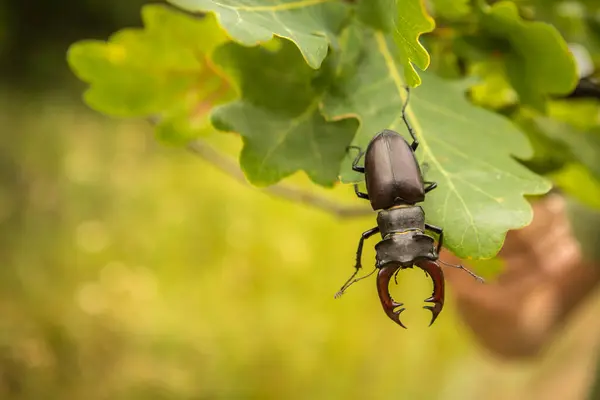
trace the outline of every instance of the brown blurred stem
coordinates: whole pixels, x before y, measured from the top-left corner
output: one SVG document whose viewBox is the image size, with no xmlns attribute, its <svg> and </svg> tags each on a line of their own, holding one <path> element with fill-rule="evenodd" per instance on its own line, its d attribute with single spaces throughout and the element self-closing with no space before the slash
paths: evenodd
<svg viewBox="0 0 600 400">
<path fill-rule="evenodd" d="M 444 272 L 453 289 L 460 315 L 479 343 L 497 356 L 514 359 L 534 357 L 542 353 L 560 329 L 595 289 L 600 281 L 600 269 L 596 260 L 586 257 L 567 217 L 567 202 L 560 194 L 552 194 L 533 203 L 534 215 L 532 223 L 525 228 L 509 232 L 499 256 L 505 263 L 505 268 L 496 281 L 483 285 L 476 283 L 469 275 L 450 269 Z M 455 264 L 461 261 L 447 252 L 442 252 L 442 258 Z M 587 223 L 595 223 L 588 215 Z"/>
<path fill-rule="evenodd" d="M 373 211 L 367 207 L 344 206 L 335 201 L 319 195 L 308 192 L 282 184 L 278 184 L 261 189 L 265 193 L 294 202 L 303 204 L 329 213 L 341 218 L 347 218 L 371 215 Z M 195 140 L 188 144 L 188 149 L 193 153 L 227 174 L 240 183 L 249 187 L 253 187 L 246 179 L 244 173 L 237 165 L 226 156 L 222 154 L 203 141 Z"/>
</svg>

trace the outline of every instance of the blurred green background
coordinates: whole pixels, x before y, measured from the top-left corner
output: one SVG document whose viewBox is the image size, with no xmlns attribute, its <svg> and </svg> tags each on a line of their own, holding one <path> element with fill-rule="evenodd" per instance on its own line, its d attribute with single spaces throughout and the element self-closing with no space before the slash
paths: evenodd
<svg viewBox="0 0 600 400">
<path fill-rule="evenodd" d="M 188 152 L 157 145 L 147 123 L 108 119 L 86 108 L 79 99 L 84 85 L 73 78 L 64 60 L 68 44 L 83 38 L 103 39 L 124 26 L 139 25 L 139 1 L 68 0 L 31 3 L 18 0 L 0 1 L 0 54 L 2 75 L 0 105 L 0 399 L 478 399 L 530 399 L 559 371 L 574 371 L 590 358 L 589 344 L 600 330 L 600 323 L 590 316 L 597 307 L 578 318 L 542 359 L 526 363 L 504 363 L 484 353 L 457 317 L 449 294 L 444 312 L 432 328 L 427 328 L 429 313 L 421 308 L 422 300 L 430 295 L 430 283 L 419 270 L 405 271 L 394 293 L 405 301 L 409 309 L 403 315 L 409 331 L 401 330 L 383 315 L 372 279 L 353 286 L 339 301 L 332 297 L 352 271 L 354 253 L 360 233 L 374 225 L 374 217 L 342 221 L 321 212 L 273 198 L 240 184 Z M 235 154 L 241 146 L 237 138 L 222 133 L 211 141 Z M 361 204 L 346 186 L 329 191 L 312 188 L 352 204 Z M 290 180 L 299 186 L 309 186 L 303 175 Z M 375 259 L 372 245 L 366 245 L 365 260 Z"/>
</svg>

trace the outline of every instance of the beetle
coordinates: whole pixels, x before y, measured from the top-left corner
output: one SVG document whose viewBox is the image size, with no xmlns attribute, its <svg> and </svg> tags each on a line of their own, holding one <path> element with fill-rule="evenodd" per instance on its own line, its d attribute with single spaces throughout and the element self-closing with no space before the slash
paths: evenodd
<svg viewBox="0 0 600 400">
<path fill-rule="evenodd" d="M 338 298 L 352 284 L 369 276 L 379 269 L 376 282 L 378 294 L 385 313 L 395 322 L 404 328 L 399 315 L 404 311 L 403 304 L 394 301 L 389 292 L 389 283 L 392 277 L 396 278 L 400 270 L 415 266 L 425 271 L 433 280 L 433 292 L 431 297 L 425 300 L 433 305 L 424 307 L 432 312 L 431 326 L 443 309 L 445 285 L 443 272 L 437 261 L 446 265 L 462 269 L 481 281 L 482 279 L 461 265 L 451 265 L 438 259 L 443 243 L 443 229 L 425 222 L 425 213 L 418 203 L 424 202 L 426 194 L 438 187 L 436 182 L 425 181 L 415 154 L 419 144 L 414 131 L 405 115 L 409 99 L 410 91 L 406 88 L 407 98 L 401 110 L 401 116 L 412 139 L 410 144 L 403 136 L 394 131 L 386 129 L 377 134 L 372 138 L 365 151 L 355 146 L 359 151 L 352 164 L 352 170 L 364 174 L 367 193 L 360 192 L 358 184 L 353 185 L 357 197 L 370 201 L 372 209 L 377 212 L 377 226 L 364 232 L 359 240 L 356 256 L 355 271 L 334 297 Z M 361 261 L 364 241 L 377 233 L 381 234 L 382 240 L 376 244 L 376 265 L 374 271 L 363 277 L 354 279 L 362 266 Z M 437 246 L 433 237 L 426 232 L 432 232 L 438 235 Z M 364 155 L 364 166 L 359 166 L 359 162 Z"/>
</svg>

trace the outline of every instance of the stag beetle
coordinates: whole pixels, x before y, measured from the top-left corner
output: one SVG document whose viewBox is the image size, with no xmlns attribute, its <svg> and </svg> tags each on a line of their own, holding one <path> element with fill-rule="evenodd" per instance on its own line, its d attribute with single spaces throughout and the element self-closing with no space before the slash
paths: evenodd
<svg viewBox="0 0 600 400">
<path fill-rule="evenodd" d="M 443 244 L 443 229 L 425 222 L 424 210 L 416 204 L 424 201 L 426 194 L 437 187 L 437 182 L 424 181 L 421 169 L 415 156 L 415 151 L 419 145 L 414 130 L 407 119 L 405 113 L 410 93 L 407 87 L 407 99 L 401 110 L 402 118 L 412 139 L 411 145 L 399 133 L 386 129 L 374 136 L 365 151 L 351 145 L 359 151 L 352 165 L 352 170 L 364 174 L 367 193 L 360 192 L 358 184 L 353 185 L 358 198 L 369 200 L 374 211 L 378 211 L 377 218 L 377 227 L 370 229 L 363 233 L 359 241 L 356 256 L 355 271 L 334 297 L 339 297 L 352 284 L 369 276 L 379 269 L 376 285 L 380 300 L 384 310 L 390 319 L 405 328 L 400 319 L 403 303 L 395 302 L 389 292 L 389 282 L 402 269 L 416 267 L 423 269 L 433 280 L 433 292 L 431 297 L 424 301 L 434 305 L 424 307 L 432 312 L 431 326 L 442 310 L 444 303 L 444 274 L 437 261 Z M 360 278 L 354 279 L 361 267 L 361 259 L 364 241 L 377 233 L 381 234 L 382 240 L 376 244 L 376 268 L 369 274 Z M 447 264 L 440 260 L 443 264 L 464 270 L 477 279 L 484 280 L 460 265 Z M 438 235 L 437 247 L 434 238 L 425 232 L 430 231 Z M 357 165 L 364 154 L 364 167 Z"/>
</svg>

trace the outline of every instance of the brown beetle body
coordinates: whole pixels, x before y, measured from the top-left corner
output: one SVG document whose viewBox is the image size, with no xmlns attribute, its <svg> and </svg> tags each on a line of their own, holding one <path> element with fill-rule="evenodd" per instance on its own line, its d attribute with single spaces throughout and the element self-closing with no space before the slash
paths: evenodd
<svg viewBox="0 0 600 400">
<path fill-rule="evenodd" d="M 424 201 L 427 193 L 437 187 L 437 183 L 424 181 L 415 153 L 419 144 L 412 128 L 405 117 L 406 103 L 402 110 L 402 117 L 413 140 L 411 145 L 399 133 L 389 130 L 384 130 L 373 137 L 364 153 L 359 147 L 359 153 L 352 165 L 352 170 L 364 174 L 367 193 L 360 192 L 357 183 L 353 186 L 358 197 L 370 201 L 373 210 L 378 211 L 377 226 L 363 233 L 358 245 L 356 256 L 355 272 L 335 296 L 339 297 L 348 286 L 363 278 L 353 279 L 361 267 L 361 259 L 364 240 L 377 233 L 381 234 L 382 239 L 376 246 L 376 268 L 380 270 L 376 281 L 378 294 L 385 313 L 395 322 L 403 327 L 399 315 L 403 311 L 402 304 L 394 301 L 389 292 L 389 283 L 392 276 L 402 269 L 416 266 L 424 270 L 433 280 L 433 295 L 425 301 L 434 304 L 425 308 L 432 312 L 431 325 L 442 310 L 444 302 L 444 278 L 442 270 L 437 262 L 443 242 L 443 229 L 425 222 L 425 215 L 421 207 L 416 204 Z M 436 247 L 434 238 L 426 234 L 427 230 L 439 234 Z M 357 165 L 364 154 L 364 167 Z M 460 265 L 455 267 L 465 269 Z"/>
<path fill-rule="evenodd" d="M 405 139 L 397 133 L 389 130 L 384 130 L 373 138 L 369 144 L 365 153 L 365 159 L 364 163 L 366 187 L 371 205 L 374 210 L 387 209 L 395 205 L 404 204 L 415 204 L 425 200 L 425 188 L 420 168 L 412 149 Z"/>
</svg>

